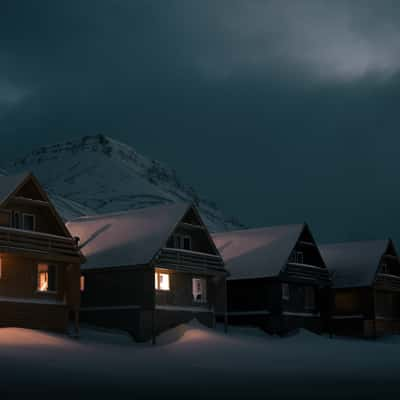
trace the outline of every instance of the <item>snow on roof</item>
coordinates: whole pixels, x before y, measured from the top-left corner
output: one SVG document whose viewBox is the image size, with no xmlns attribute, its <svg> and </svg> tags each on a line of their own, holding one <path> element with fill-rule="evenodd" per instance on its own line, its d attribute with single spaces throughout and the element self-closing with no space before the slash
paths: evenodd
<svg viewBox="0 0 400 400">
<path fill-rule="evenodd" d="M 18 187 L 30 174 L 29 172 L 24 172 L 22 173 L 10 175 L 1 175 L 0 178 L 0 204 L 2 204 Z"/>
<path fill-rule="evenodd" d="M 333 287 L 339 288 L 350 287 L 359 287 L 370 286 L 373 284 L 375 277 L 381 258 L 387 250 L 390 240 L 386 240 L 348 242 L 332 244 L 328 244 L 320 246 L 321 254 L 325 261 L 329 270 L 332 274 Z"/>
<path fill-rule="evenodd" d="M 169 205 L 165 205 L 109 214 L 78 218 L 67 223 L 67 227 L 73 236 L 78 236 L 80 240 L 81 251 L 88 261 L 81 266 L 83 270 L 98 268 L 141 265 L 149 263 L 153 258 L 159 249 L 165 246 L 166 242 L 177 224 L 183 218 L 189 207 L 188 203 L 176 203 Z"/>
<path fill-rule="evenodd" d="M 230 273 L 230 279 L 248 279 L 277 276 L 286 264 L 289 257 L 305 226 L 303 223 L 296 225 L 287 225 L 244 230 L 234 231 L 223 233 L 214 234 L 213 238 L 220 253 L 224 260 L 227 269 Z"/>
</svg>

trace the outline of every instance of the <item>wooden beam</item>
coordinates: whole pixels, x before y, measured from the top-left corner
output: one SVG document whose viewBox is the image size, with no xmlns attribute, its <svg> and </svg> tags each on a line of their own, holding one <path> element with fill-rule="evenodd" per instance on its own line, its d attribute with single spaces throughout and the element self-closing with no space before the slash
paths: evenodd
<svg viewBox="0 0 400 400">
<path fill-rule="evenodd" d="M 50 203 L 46 201 L 33 199 L 20 196 L 14 196 L 9 200 L 11 201 L 15 201 L 19 203 L 21 203 L 39 206 L 45 207 L 49 207 L 50 205 Z"/>
</svg>

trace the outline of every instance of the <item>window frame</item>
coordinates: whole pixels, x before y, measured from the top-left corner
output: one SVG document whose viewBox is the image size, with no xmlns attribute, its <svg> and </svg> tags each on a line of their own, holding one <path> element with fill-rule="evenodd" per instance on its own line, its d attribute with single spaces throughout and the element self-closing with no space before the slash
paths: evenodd
<svg viewBox="0 0 400 400">
<path fill-rule="evenodd" d="M 53 263 L 38 263 L 36 266 L 36 293 L 41 294 L 57 294 L 58 292 L 58 265 Z M 49 290 L 50 289 L 45 290 L 41 290 L 39 289 L 40 277 L 39 266 L 41 266 L 42 265 L 46 265 L 48 269 L 47 274 L 49 275 L 50 270 L 50 266 L 54 268 L 54 275 L 55 275 L 54 279 L 55 285 L 55 289 Z M 48 276 L 48 281 L 50 281 L 49 277 Z"/>
<path fill-rule="evenodd" d="M 23 229 L 22 226 L 22 213 L 19 211 L 13 210 L 12 215 L 12 227 L 16 229 Z M 18 217 L 18 226 L 16 226 L 16 217 Z"/>
<path fill-rule="evenodd" d="M 36 231 L 36 215 L 32 213 L 22 213 L 22 228 L 23 230 L 32 231 Z M 33 228 L 32 230 L 28 229 L 25 228 L 25 217 L 32 217 L 33 223 Z"/>
<path fill-rule="evenodd" d="M 193 302 L 199 304 L 206 304 L 207 302 L 207 278 L 203 277 L 192 277 L 192 294 Z M 202 293 L 201 293 L 203 297 L 200 299 L 196 299 L 194 292 L 194 288 L 195 282 L 200 282 L 201 284 Z"/>
<path fill-rule="evenodd" d="M 316 297 L 315 288 L 311 286 L 307 286 L 305 287 L 304 296 L 304 309 L 307 310 L 314 310 L 316 307 Z M 309 301 L 311 297 L 312 298 L 312 305 L 311 302 Z M 310 298 L 309 294 L 312 293 L 312 295 Z"/>
<path fill-rule="evenodd" d="M 155 271 L 154 274 L 154 287 L 156 291 L 166 292 L 171 291 L 171 285 L 170 274 L 169 272 Z M 161 288 L 160 281 L 160 276 L 163 275 L 164 275 L 168 277 L 167 282 L 168 280 L 168 288 Z"/>
<path fill-rule="evenodd" d="M 286 301 L 290 300 L 290 287 L 288 283 L 286 282 L 282 282 L 281 287 L 281 298 Z"/>
<path fill-rule="evenodd" d="M 185 250 L 192 251 L 192 237 L 189 235 L 184 235 L 181 240 L 182 240 L 182 246 L 183 244 L 182 249 Z M 185 240 L 188 240 L 189 242 L 189 247 L 187 250 L 185 247 Z"/>
</svg>

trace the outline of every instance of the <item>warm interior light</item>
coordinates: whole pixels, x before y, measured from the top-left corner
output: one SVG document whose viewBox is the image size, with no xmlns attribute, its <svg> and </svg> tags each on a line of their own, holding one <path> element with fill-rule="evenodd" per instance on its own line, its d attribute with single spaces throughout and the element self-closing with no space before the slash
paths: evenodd
<svg viewBox="0 0 400 400">
<path fill-rule="evenodd" d="M 85 278 L 82 274 L 80 277 L 80 290 L 82 293 L 85 289 Z"/>
<path fill-rule="evenodd" d="M 38 267 L 38 291 L 43 292 L 48 291 L 49 283 L 48 269 L 48 265 L 44 264 L 39 264 Z"/>
<path fill-rule="evenodd" d="M 170 290 L 170 286 L 169 275 L 168 273 L 155 272 L 155 289 L 159 290 L 163 290 L 167 291 Z"/>
</svg>

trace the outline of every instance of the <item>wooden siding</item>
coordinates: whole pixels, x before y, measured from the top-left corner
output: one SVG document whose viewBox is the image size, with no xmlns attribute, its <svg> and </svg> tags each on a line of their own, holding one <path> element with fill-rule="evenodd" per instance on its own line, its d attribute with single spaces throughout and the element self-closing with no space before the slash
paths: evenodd
<svg viewBox="0 0 400 400">
<path fill-rule="evenodd" d="M 79 311 L 80 295 L 79 284 L 80 268 L 79 264 L 55 263 L 51 260 L 26 257 L 12 253 L 1 253 L 2 273 L 0 280 L 0 326 L 21 326 L 32 328 L 52 329 L 63 331 L 67 330 L 67 319 L 69 311 Z M 56 292 L 38 292 L 37 287 L 37 264 L 46 263 L 57 265 L 56 280 Z"/>
<path fill-rule="evenodd" d="M 23 230 L 0 227 L 0 251 L 10 252 L 33 253 L 45 255 L 50 258 L 68 261 L 71 262 L 80 262 L 77 245 L 74 239 L 60 236 L 45 234 L 38 232 L 25 231 Z"/>
<path fill-rule="evenodd" d="M 65 234 L 56 222 L 55 218 L 48 205 L 45 204 L 41 205 L 33 201 L 31 202 L 27 201 L 27 202 L 20 201 L 17 199 L 11 199 L 6 205 L 5 209 L 11 212 L 16 211 L 23 213 L 34 214 L 36 222 L 36 231 L 46 233 L 63 236 L 65 236 Z"/>
<path fill-rule="evenodd" d="M 24 303 L 18 303 L 0 301 L 0 326 L 5 327 L 22 327 L 34 329 L 44 329 L 65 332 L 68 326 L 68 318 L 69 310 L 67 306 L 61 305 L 44 304 Z"/>
<path fill-rule="evenodd" d="M 226 274 L 225 273 L 224 265 L 222 260 L 219 256 L 191 251 L 187 251 L 179 249 L 163 248 L 155 261 L 157 267 L 179 270 L 183 272 L 191 272 L 196 273 L 198 272 L 210 275 L 214 275 L 218 273 Z"/>
<path fill-rule="evenodd" d="M 325 268 L 317 267 L 312 265 L 302 264 L 293 263 L 289 262 L 285 270 L 281 275 L 281 279 L 287 281 L 308 283 L 312 285 L 323 286 L 328 286 L 330 283 L 329 271 Z"/>
<path fill-rule="evenodd" d="M 169 274 L 170 288 L 168 291 L 162 290 L 156 290 L 156 305 L 164 305 L 184 307 L 205 308 L 213 307 L 215 303 L 215 291 L 213 287 L 215 284 L 209 276 L 200 274 L 183 273 L 179 271 L 156 268 L 156 272 L 166 272 Z M 207 295 L 206 302 L 195 302 L 192 293 L 192 278 L 203 278 L 207 281 L 206 297 Z"/>
<path fill-rule="evenodd" d="M 144 309 L 152 309 L 154 306 L 154 273 L 152 268 L 146 267 L 131 268 L 115 268 L 84 271 L 83 274 L 85 277 L 85 289 L 82 295 L 82 308 L 105 306 L 109 307 L 116 306 L 137 305 Z"/>
</svg>

